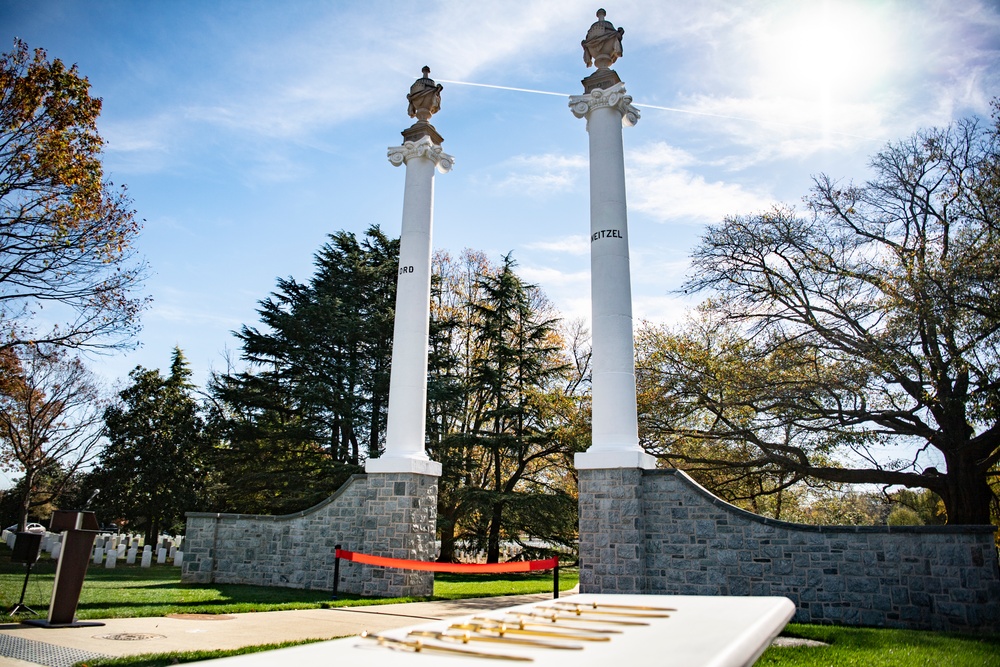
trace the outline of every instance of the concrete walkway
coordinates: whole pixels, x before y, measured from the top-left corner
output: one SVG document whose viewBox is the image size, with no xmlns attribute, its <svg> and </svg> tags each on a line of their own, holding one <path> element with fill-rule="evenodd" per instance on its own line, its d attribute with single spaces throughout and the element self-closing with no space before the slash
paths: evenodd
<svg viewBox="0 0 1000 667">
<path fill-rule="evenodd" d="M 0 624 L 0 667 L 68 667 L 76 662 L 96 657 L 203 650 L 233 649 L 247 646 L 308 639 L 328 639 L 359 634 L 365 630 L 374 632 L 542 600 L 551 599 L 551 593 L 459 600 L 337 608 L 215 615 L 173 615 L 166 617 L 107 619 L 103 627 L 91 627 L 50 629 L 17 624 Z"/>
</svg>

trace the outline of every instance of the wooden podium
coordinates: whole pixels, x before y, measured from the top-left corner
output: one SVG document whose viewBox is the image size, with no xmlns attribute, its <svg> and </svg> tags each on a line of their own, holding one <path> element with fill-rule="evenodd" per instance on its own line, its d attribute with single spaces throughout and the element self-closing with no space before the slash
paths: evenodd
<svg viewBox="0 0 1000 667">
<path fill-rule="evenodd" d="M 90 511 L 55 510 L 52 516 L 49 531 L 63 533 L 62 545 L 55 575 L 55 580 L 47 620 L 31 619 L 23 621 L 24 624 L 54 628 L 104 626 L 101 622 L 81 622 L 76 620 L 76 612 L 91 552 L 99 527 L 95 514 Z"/>
</svg>

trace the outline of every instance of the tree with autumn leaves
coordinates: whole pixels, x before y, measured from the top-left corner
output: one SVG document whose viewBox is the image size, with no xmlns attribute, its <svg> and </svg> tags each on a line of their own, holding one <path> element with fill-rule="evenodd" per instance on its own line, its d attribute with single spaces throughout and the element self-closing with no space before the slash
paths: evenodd
<svg viewBox="0 0 1000 667">
<path fill-rule="evenodd" d="M 132 247 L 140 228 L 126 191 L 105 180 L 101 159 L 104 142 L 96 128 L 102 100 L 92 97 L 88 80 L 58 59 L 49 60 L 44 49 L 29 50 L 25 43 L 15 39 L 13 50 L 0 56 L 0 462 L 8 471 L 24 475 L 18 485 L 19 522 L 23 525 L 31 512 L 56 500 L 73 477 L 99 450 L 103 404 L 99 389 L 79 358 L 71 356 L 71 350 L 117 349 L 131 345 L 146 298 L 135 295 L 146 269 Z M 46 307 L 44 322 L 37 314 Z"/>
<path fill-rule="evenodd" d="M 31 514 L 53 504 L 81 470 L 94 460 L 99 451 L 104 427 L 103 416 L 104 405 L 99 385 L 80 360 L 69 356 L 65 351 L 50 345 L 25 345 L 15 349 L 0 349 L 0 441 L 4 454 L 0 466 L 7 471 L 23 475 L 18 485 L 18 524 L 23 527 Z"/>
<path fill-rule="evenodd" d="M 864 484 L 929 490 L 942 500 L 951 524 L 990 524 L 1000 459 L 1000 175 L 1000 116 L 991 128 L 969 118 L 946 128 L 921 131 L 904 140 L 889 144 L 871 159 L 872 179 L 858 184 L 817 176 L 803 212 L 785 206 L 756 214 L 730 217 L 708 228 L 693 256 L 693 271 L 684 289 L 709 296 L 689 323 L 676 329 L 648 325 L 639 337 L 641 417 L 646 448 L 676 465 L 691 468 L 735 495 L 748 494 L 753 483 L 773 494 L 797 483 Z M 944 465 L 927 465 L 920 456 L 930 450 Z"/>
<path fill-rule="evenodd" d="M 88 79 L 58 59 L 49 60 L 44 49 L 29 50 L 25 43 L 16 39 L 13 50 L 0 56 L 0 350 L 32 344 L 47 344 L 70 348 L 105 349 L 130 345 L 147 299 L 135 294 L 146 269 L 132 247 L 141 228 L 126 192 L 105 179 L 101 161 L 103 142 L 96 125 L 102 100 L 91 97 Z M 57 313 L 63 321 L 41 323 L 36 315 L 45 306 L 48 319 Z"/>
<path fill-rule="evenodd" d="M 540 555 L 529 539 L 540 538 L 550 544 L 572 549 L 576 538 L 576 493 L 572 470 L 572 456 L 589 442 L 587 387 L 589 366 L 582 361 L 590 342 L 564 334 L 556 312 L 539 288 L 522 281 L 515 270 L 516 264 L 509 255 L 494 265 L 481 253 L 467 251 L 456 259 L 441 251 L 434 256 L 428 396 L 428 454 L 444 466 L 438 487 L 438 522 L 441 543 L 440 560 L 456 560 L 459 545 L 484 553 L 488 563 L 500 560 L 501 543 L 516 545 L 523 555 Z"/>
</svg>

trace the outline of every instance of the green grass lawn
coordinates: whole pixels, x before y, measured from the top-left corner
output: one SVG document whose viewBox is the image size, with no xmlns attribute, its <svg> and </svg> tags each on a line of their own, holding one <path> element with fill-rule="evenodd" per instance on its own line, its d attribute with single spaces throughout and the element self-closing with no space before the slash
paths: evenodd
<svg viewBox="0 0 1000 667">
<path fill-rule="evenodd" d="M 820 647 L 769 648 L 755 664 L 759 667 L 1000 667 L 1000 636 L 972 636 L 920 631 L 859 628 L 791 624 L 784 631 L 783 635 L 818 640 L 831 645 Z"/>
<path fill-rule="evenodd" d="M 329 592 L 239 585 L 182 585 L 179 569 L 168 566 L 139 567 L 125 565 L 112 570 L 91 566 L 85 582 L 77 615 L 82 619 L 165 615 L 169 613 L 228 613 L 312 608 L 412 601 L 408 598 L 371 600 L 345 595 L 333 601 Z M 1000 636 L 979 637 L 927 632 L 800 625 L 790 625 L 784 634 L 827 642 L 827 647 L 769 648 L 756 664 L 768 667 L 943 667 L 1000 667 Z M 551 572 L 497 575 L 438 574 L 435 578 L 434 598 L 443 599 L 551 592 Z M 54 577 L 54 563 L 44 560 L 34 566 L 24 602 L 45 617 Z M 8 551 L 0 546 L 0 608 L 8 609 L 18 601 L 24 579 L 24 566 L 10 563 Z M 218 652 L 137 657 L 107 662 L 87 662 L 90 667 L 120 665 L 152 667 L 223 656 Z M 560 589 L 565 590 L 577 585 L 578 571 L 567 568 L 560 571 Z"/>
<path fill-rule="evenodd" d="M 160 565 L 147 568 L 123 565 L 113 569 L 91 566 L 88 571 L 78 608 L 78 618 L 83 619 L 160 616 L 172 613 L 230 613 L 330 607 L 413 601 L 417 598 L 365 599 L 355 595 L 342 594 L 334 601 L 330 592 L 229 584 L 197 585 L 180 583 L 180 568 Z M 552 592 L 552 572 L 494 575 L 466 575 L 438 574 L 435 578 L 434 599 L 447 599 Z M 44 617 L 47 613 L 54 577 L 54 562 L 43 559 L 33 567 L 24 603 Z M 24 580 L 25 566 L 11 563 L 5 549 L 0 549 L 0 608 L 9 610 L 19 599 Z M 560 571 L 560 590 L 567 590 L 577 584 L 577 570 L 567 568 Z"/>
</svg>

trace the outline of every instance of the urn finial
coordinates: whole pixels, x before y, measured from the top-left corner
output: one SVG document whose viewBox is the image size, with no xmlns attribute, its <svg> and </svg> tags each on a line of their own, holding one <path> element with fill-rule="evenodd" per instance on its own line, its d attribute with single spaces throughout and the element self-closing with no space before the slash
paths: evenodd
<svg viewBox="0 0 1000 667">
<path fill-rule="evenodd" d="M 413 83 L 407 96 L 408 104 L 408 116 L 418 119 L 413 125 L 402 133 L 406 141 L 416 141 L 423 136 L 429 137 L 433 143 L 439 145 L 444 141 L 430 122 L 431 117 L 440 110 L 442 85 L 436 84 L 434 80 L 430 78 L 430 67 L 425 65 L 421 70 L 422 76 Z"/>
<path fill-rule="evenodd" d="M 608 69 L 622 54 L 622 48 L 621 41 L 624 34 L 624 28 L 615 29 L 612 23 L 606 20 L 606 11 L 602 8 L 597 11 L 596 15 L 598 19 L 589 29 L 585 38 L 581 43 L 584 51 L 583 58 L 587 66 L 595 65 L 599 69 Z"/>
<path fill-rule="evenodd" d="M 415 81 L 411 86 L 407 99 L 409 103 L 408 110 L 408 115 L 421 121 L 429 121 L 432 115 L 440 111 L 440 93 L 443 87 L 429 78 L 430 68 L 425 65 L 422 69 L 423 77 Z"/>
</svg>

